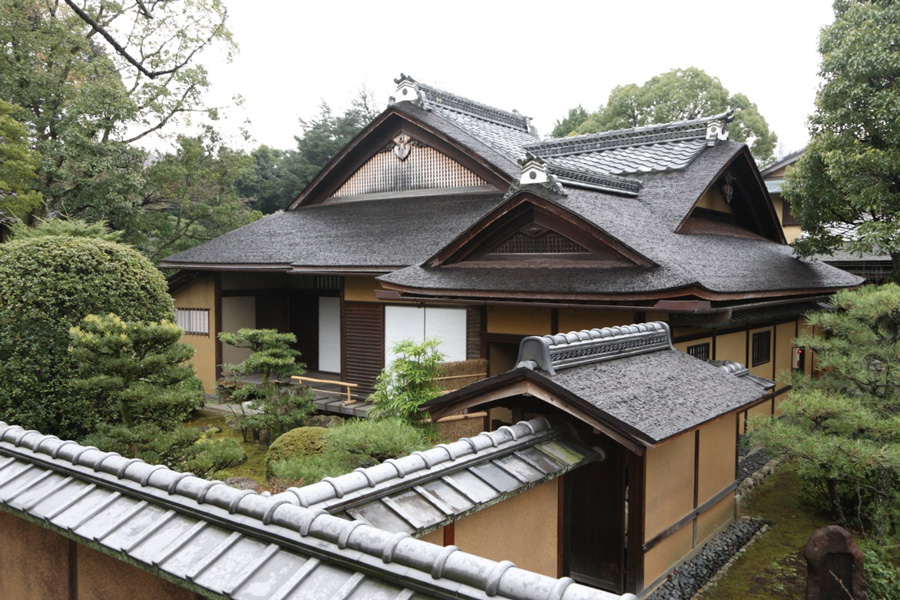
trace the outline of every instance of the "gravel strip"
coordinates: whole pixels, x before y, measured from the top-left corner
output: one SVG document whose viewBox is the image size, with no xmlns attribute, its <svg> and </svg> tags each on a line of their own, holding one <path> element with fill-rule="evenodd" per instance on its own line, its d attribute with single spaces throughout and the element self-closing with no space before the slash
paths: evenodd
<svg viewBox="0 0 900 600">
<path fill-rule="evenodd" d="M 690 599 L 709 582 L 722 576 L 720 572 L 730 566 L 736 557 L 760 531 L 765 526 L 761 520 L 743 518 L 736 521 L 706 544 L 702 550 L 693 558 L 673 571 L 664 583 L 649 596 L 646 600 L 683 600 Z"/>
<path fill-rule="evenodd" d="M 752 475 L 769 462 L 772 458 L 762 449 L 760 449 L 739 459 L 738 474 L 737 480 L 742 481 Z"/>
</svg>

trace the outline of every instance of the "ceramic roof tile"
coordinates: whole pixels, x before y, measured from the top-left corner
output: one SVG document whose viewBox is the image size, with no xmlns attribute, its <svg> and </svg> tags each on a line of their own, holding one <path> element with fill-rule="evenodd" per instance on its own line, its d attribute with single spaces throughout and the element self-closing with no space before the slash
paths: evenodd
<svg viewBox="0 0 900 600">
<path fill-rule="evenodd" d="M 541 418 L 499 429 L 398 459 L 389 466 L 379 465 L 300 488 L 292 488 L 280 496 L 296 497 L 301 506 L 362 521 L 389 531 L 424 534 L 483 508 L 500 496 L 507 496 L 522 492 L 542 482 L 556 477 L 596 458 L 595 450 L 570 438 L 564 427 L 552 427 L 548 420 Z"/>
<path fill-rule="evenodd" d="M 156 569 L 212 594 L 240 599 L 321 598 L 426 598 L 447 597 L 485 599 L 489 597 L 545 600 L 560 581 L 516 568 L 498 569 L 498 563 L 463 552 L 446 549 L 414 539 L 398 540 L 393 533 L 298 506 L 283 495 L 272 497 L 246 491 L 80 445 L 0 422 L 0 505 L 6 511 L 29 518 L 116 556 L 118 552 L 148 569 Z M 607 600 L 620 597 L 572 583 L 563 591 L 562 600 Z"/>
</svg>

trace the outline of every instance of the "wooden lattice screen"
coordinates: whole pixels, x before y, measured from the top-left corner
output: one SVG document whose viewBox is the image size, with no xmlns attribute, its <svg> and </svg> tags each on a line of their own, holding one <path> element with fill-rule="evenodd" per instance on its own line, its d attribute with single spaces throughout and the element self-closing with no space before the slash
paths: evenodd
<svg viewBox="0 0 900 600">
<path fill-rule="evenodd" d="M 337 197 L 353 196 L 374 193 L 443 188 L 452 188 L 487 185 L 486 181 L 461 165 L 433 148 L 417 143 L 411 143 L 409 147 L 409 154 L 403 159 L 399 158 L 390 145 L 363 164 L 332 196 Z"/>
</svg>

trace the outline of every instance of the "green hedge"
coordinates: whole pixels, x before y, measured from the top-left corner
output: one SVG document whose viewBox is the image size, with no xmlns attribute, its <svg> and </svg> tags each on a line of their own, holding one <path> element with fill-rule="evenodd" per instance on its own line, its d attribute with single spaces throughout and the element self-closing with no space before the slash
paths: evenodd
<svg viewBox="0 0 900 600">
<path fill-rule="evenodd" d="M 10 242 L 0 246 L 0 420 L 64 437 L 77 438 L 95 429 L 97 424 L 112 419 L 112 408 L 81 397 L 74 391 L 75 365 L 68 352 L 69 329 L 89 314 L 116 314 L 126 320 L 158 321 L 174 319 L 174 309 L 164 276 L 140 253 L 123 245 L 98 239 L 63 236 L 49 236 Z"/>
</svg>

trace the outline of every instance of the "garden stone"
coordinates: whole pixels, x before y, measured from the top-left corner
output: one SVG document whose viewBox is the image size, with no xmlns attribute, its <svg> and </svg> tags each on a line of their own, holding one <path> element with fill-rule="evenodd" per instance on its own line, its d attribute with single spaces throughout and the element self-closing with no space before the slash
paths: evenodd
<svg viewBox="0 0 900 600">
<path fill-rule="evenodd" d="M 807 600 L 868 600 L 866 579 L 863 567 L 863 554 L 849 532 L 836 524 L 816 530 L 810 537 L 805 552 L 808 567 L 807 586 Z"/>
</svg>

